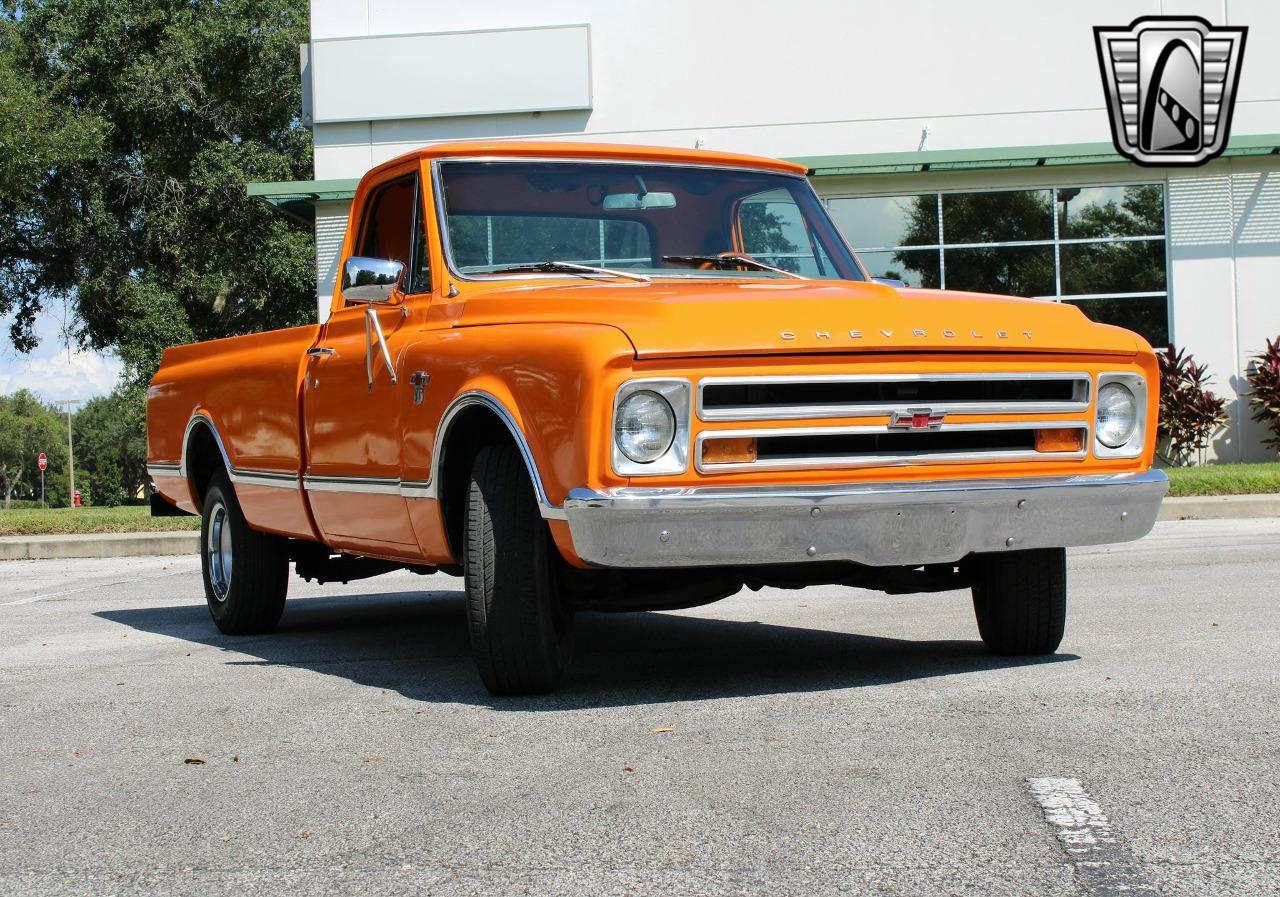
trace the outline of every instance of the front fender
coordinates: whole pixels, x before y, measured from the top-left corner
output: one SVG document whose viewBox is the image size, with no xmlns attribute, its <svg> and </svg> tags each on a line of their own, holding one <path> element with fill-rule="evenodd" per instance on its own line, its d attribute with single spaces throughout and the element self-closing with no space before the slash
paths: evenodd
<svg viewBox="0 0 1280 897">
<path fill-rule="evenodd" d="M 485 404 L 505 423 L 525 455 L 540 500 L 547 507 L 559 507 L 569 490 L 587 483 L 612 482 L 607 466 L 607 433 L 612 391 L 631 368 L 635 350 L 624 334 L 612 326 L 585 324 L 515 324 L 451 329 L 434 335 L 409 350 L 406 367 L 427 371 L 431 377 L 422 406 L 408 406 L 405 429 L 405 477 L 430 485 L 431 498 L 437 496 L 443 449 L 458 411 L 470 405 Z"/>
</svg>

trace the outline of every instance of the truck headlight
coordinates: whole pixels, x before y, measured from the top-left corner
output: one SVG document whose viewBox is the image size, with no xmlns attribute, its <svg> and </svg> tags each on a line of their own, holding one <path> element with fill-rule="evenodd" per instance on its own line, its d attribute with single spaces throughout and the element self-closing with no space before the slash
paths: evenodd
<svg viewBox="0 0 1280 897">
<path fill-rule="evenodd" d="M 1094 417 L 1094 432 L 1093 455 L 1098 458 L 1137 458 L 1143 454 L 1145 447 L 1149 396 L 1146 378 L 1141 373 L 1123 372 L 1107 372 L 1098 375 Z"/>
<path fill-rule="evenodd" d="M 614 395 L 611 441 L 612 471 L 621 476 L 645 476 L 679 474 L 688 470 L 692 390 L 690 380 L 678 378 L 642 378 L 624 382 Z"/>
<path fill-rule="evenodd" d="M 1128 386 L 1120 382 L 1110 382 L 1100 388 L 1097 396 L 1096 433 L 1098 440 L 1110 448 L 1119 448 L 1129 441 L 1137 424 L 1138 415 L 1137 402 L 1133 392 Z"/>
<path fill-rule="evenodd" d="M 649 390 L 644 390 L 633 393 L 619 405 L 615 418 L 615 439 L 619 448 L 626 457 L 637 463 L 646 464 L 655 461 L 667 452 L 674 438 L 676 425 L 674 412 L 669 403 L 661 396 Z"/>
</svg>

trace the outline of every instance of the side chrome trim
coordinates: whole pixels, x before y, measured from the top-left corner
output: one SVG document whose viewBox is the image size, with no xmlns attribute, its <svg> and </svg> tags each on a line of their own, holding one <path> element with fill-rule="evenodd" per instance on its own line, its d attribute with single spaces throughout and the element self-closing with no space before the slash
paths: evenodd
<svg viewBox="0 0 1280 897">
<path fill-rule="evenodd" d="M 233 469 L 223 441 L 217 428 L 209 416 L 201 412 L 195 412 L 189 420 L 184 432 L 180 462 L 180 474 L 186 479 L 189 475 L 187 464 L 189 457 L 189 442 L 196 425 L 203 424 L 208 427 L 212 434 L 222 458 L 225 467 L 229 472 Z"/>
<path fill-rule="evenodd" d="M 1088 409 L 1092 400 L 1091 377 L 1087 372 L 1024 372 L 907 374 L 901 373 L 867 374 L 732 376 L 702 378 L 697 385 L 697 416 L 703 421 L 737 421 L 872 417 L 888 415 L 912 405 L 926 405 L 935 411 L 947 414 L 1037 414 L 1082 413 Z M 735 406 L 707 409 L 705 403 L 705 389 L 710 386 L 733 385 L 893 383 L 1024 381 L 1027 380 L 1072 380 L 1083 397 L 1064 402 L 1032 402 L 1010 403 L 972 401 L 932 402 L 926 399 L 871 404 L 843 403 L 800 405 L 771 405 Z"/>
<path fill-rule="evenodd" d="M 303 487 L 310 492 L 325 492 L 371 494 L 386 494 L 399 495 L 401 491 L 401 481 L 397 478 L 330 476 L 306 475 L 303 479 Z"/>
<path fill-rule="evenodd" d="M 266 471 L 262 470 L 237 468 L 229 471 L 231 481 L 235 484 L 291 489 L 300 489 L 299 475 L 295 472 Z"/>
<path fill-rule="evenodd" d="M 296 472 L 263 470 L 250 468 L 238 468 L 231 465 L 224 443 L 216 426 L 208 415 L 202 412 L 195 412 L 189 420 L 184 433 L 182 445 L 182 457 L 178 467 L 177 477 L 188 478 L 189 441 L 197 425 L 204 425 L 209 429 L 217 446 L 230 480 L 233 484 L 261 486 L 276 488 L 299 489 L 299 476 Z M 169 465 L 154 465 L 148 465 L 148 473 L 154 467 L 168 467 Z M 172 476 L 176 474 L 169 473 L 161 475 Z"/>
<path fill-rule="evenodd" d="M 148 475 L 188 477 L 187 463 L 190 439 L 196 425 L 204 424 L 211 431 L 232 482 L 238 484 L 294 489 L 301 487 L 311 492 L 400 495 L 407 499 L 438 500 L 436 485 L 440 471 L 441 453 L 449 425 L 459 412 L 472 405 L 483 405 L 498 415 L 513 436 L 532 481 L 542 517 L 549 520 L 565 520 L 564 508 L 551 504 L 548 500 L 532 453 L 514 418 L 501 402 L 487 392 L 476 390 L 458 396 L 442 416 L 435 443 L 430 480 L 404 480 L 394 477 L 355 477 L 320 475 L 307 475 L 300 477 L 295 473 L 232 467 L 222 439 L 212 419 L 200 412 L 193 414 L 185 429 L 182 445 L 182 460 L 177 465 L 159 462 L 147 464 Z"/>
<path fill-rule="evenodd" d="M 400 494 L 406 498 L 413 499 L 434 499 L 430 482 L 426 480 L 402 480 L 400 484 Z"/>
<path fill-rule="evenodd" d="M 429 481 L 424 485 L 413 484 L 414 497 L 439 500 L 438 486 L 441 474 L 445 441 L 454 419 L 460 412 L 471 406 L 480 405 L 495 413 L 508 429 L 515 441 L 533 485 L 543 519 L 565 520 L 563 508 L 552 505 L 547 497 L 536 461 L 523 433 L 510 412 L 494 395 L 482 390 L 472 390 L 461 394 L 446 408 L 438 426 L 432 454 L 432 462 Z"/>
</svg>

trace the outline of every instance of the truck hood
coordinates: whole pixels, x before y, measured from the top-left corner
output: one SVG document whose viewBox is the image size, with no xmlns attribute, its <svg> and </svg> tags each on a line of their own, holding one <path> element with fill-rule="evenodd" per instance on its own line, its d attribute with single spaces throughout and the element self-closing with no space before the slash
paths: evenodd
<svg viewBox="0 0 1280 897">
<path fill-rule="evenodd" d="M 658 280 L 651 283 L 521 283 L 481 290 L 466 299 L 458 325 L 469 326 L 503 323 L 593 323 L 618 327 L 629 337 L 639 358 L 742 355 L 925 351 L 1116 354 L 1130 356 L 1145 346 L 1139 337 L 1123 329 L 1091 322 L 1074 305 L 973 293 L 897 288 L 863 282 L 751 280 L 740 283 Z"/>
</svg>

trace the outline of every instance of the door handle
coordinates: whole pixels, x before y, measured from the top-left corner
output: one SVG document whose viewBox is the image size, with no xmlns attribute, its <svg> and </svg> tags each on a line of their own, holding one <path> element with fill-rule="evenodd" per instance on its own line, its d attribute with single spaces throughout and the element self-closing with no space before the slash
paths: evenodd
<svg viewBox="0 0 1280 897">
<path fill-rule="evenodd" d="M 335 348 L 324 346 L 317 346 L 308 349 L 306 352 L 307 356 L 315 358 L 322 357 L 327 357 L 336 354 Z"/>
</svg>

